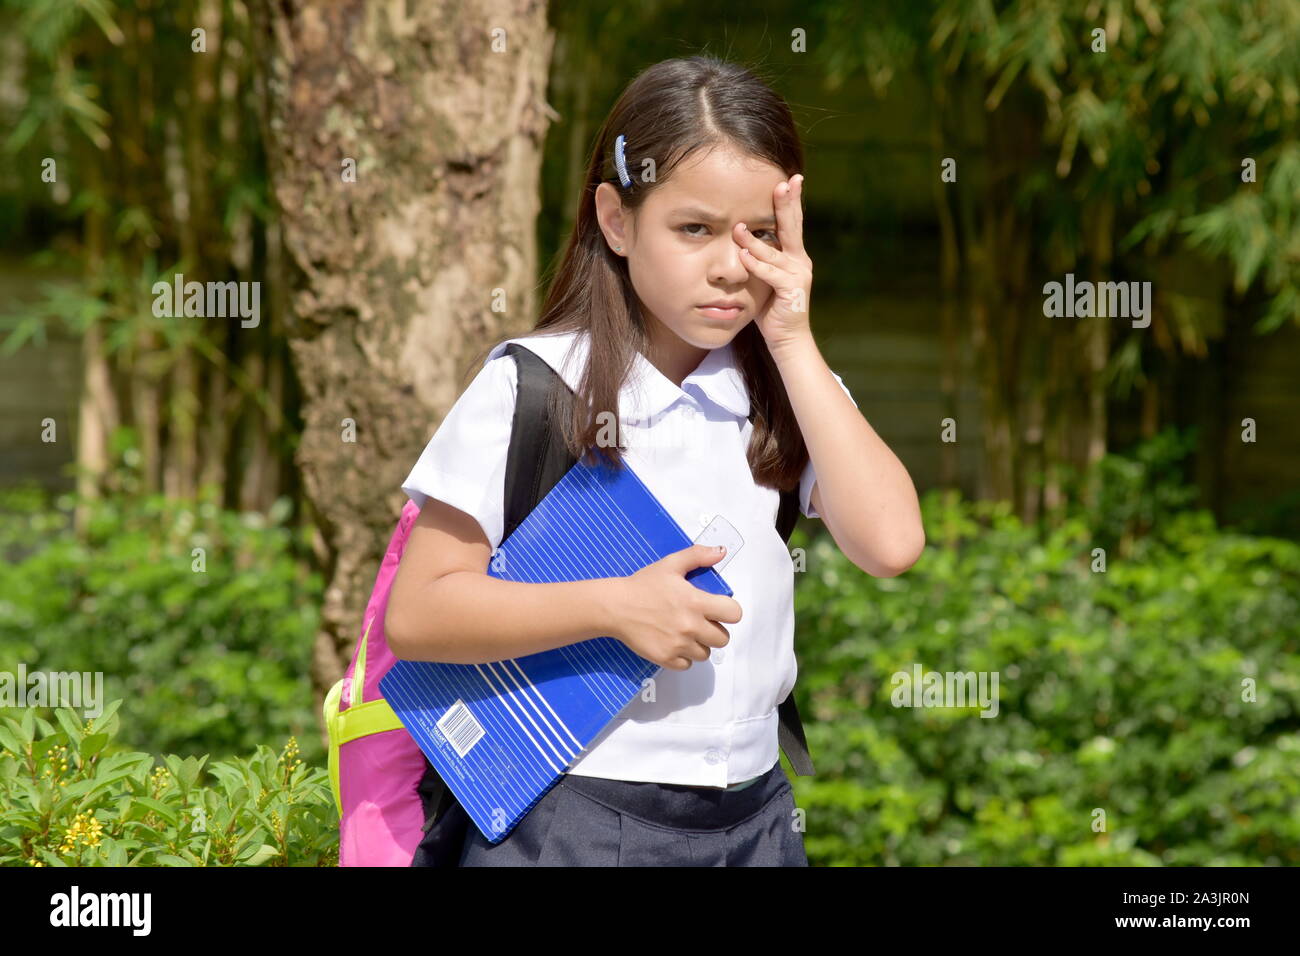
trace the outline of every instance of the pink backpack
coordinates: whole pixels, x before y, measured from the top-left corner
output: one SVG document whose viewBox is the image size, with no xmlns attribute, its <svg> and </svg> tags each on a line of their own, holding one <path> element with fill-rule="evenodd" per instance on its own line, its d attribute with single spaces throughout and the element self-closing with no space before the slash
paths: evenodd
<svg viewBox="0 0 1300 956">
<path fill-rule="evenodd" d="M 385 639 L 383 627 L 389 595 L 407 539 L 421 508 L 408 500 L 392 534 L 365 613 L 362 631 L 345 677 L 335 684 L 325 699 L 324 712 L 330 742 L 328 762 L 335 804 L 340 816 L 339 866 L 410 866 L 416 847 L 422 838 L 425 819 L 423 804 L 416 787 L 426 770 L 426 757 L 379 692 L 379 682 L 396 660 Z"/>
<path fill-rule="evenodd" d="M 329 738 L 328 764 L 334 801 L 340 817 L 339 866 L 456 866 L 469 818 L 381 694 L 378 683 L 397 659 L 386 642 L 384 621 L 393 580 L 420 507 L 407 500 L 390 539 L 363 618 L 362 629 L 348 670 L 326 695 L 323 711 Z M 560 429 L 550 427 L 547 396 L 549 389 L 562 389 L 561 399 L 572 399 L 572 391 L 540 357 L 515 342 L 504 350 L 517 361 L 517 398 L 506 467 L 503 541 L 577 460 L 567 451 Z M 810 775 L 814 772 L 792 692 L 780 706 L 780 744 L 798 775 Z M 776 526 L 787 540 L 798 518 L 798 490 L 782 492 Z"/>
<path fill-rule="evenodd" d="M 383 697 L 378 684 L 397 659 L 386 642 L 384 622 L 393 581 L 420 507 L 408 500 L 393 531 L 364 614 L 362 629 L 348 670 L 326 695 L 323 709 L 329 740 L 328 764 L 333 795 L 340 821 L 339 866 L 411 866 L 418 853 L 417 865 L 453 866 L 470 820 Z M 517 361 L 517 400 L 508 455 L 505 494 L 505 537 L 577 460 L 568 454 L 558 429 L 551 429 L 547 408 L 547 391 L 562 388 L 561 398 L 573 396 L 565 383 L 539 356 L 514 342 L 505 349 Z"/>
</svg>

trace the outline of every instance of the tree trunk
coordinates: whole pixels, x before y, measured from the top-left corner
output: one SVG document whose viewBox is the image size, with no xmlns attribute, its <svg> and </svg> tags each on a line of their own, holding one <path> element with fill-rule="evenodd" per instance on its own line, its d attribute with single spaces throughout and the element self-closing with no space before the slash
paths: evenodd
<svg viewBox="0 0 1300 956">
<path fill-rule="evenodd" d="M 202 463 L 199 481 L 201 485 L 214 485 L 217 490 L 217 502 L 222 503 L 221 492 L 226 486 L 226 471 L 225 462 L 228 444 L 229 428 L 227 411 L 229 386 L 228 378 L 222 369 L 211 368 L 206 377 L 204 409 L 204 426 L 205 436 L 202 445 Z"/>
<path fill-rule="evenodd" d="M 1062 486 L 1062 466 L 1068 459 L 1068 444 L 1070 380 L 1066 377 L 1071 366 L 1066 350 L 1070 337 L 1068 326 L 1062 326 L 1059 321 L 1050 324 L 1048 335 L 1049 351 L 1049 383 L 1044 442 L 1044 481 L 1042 493 L 1042 508 L 1047 515 L 1057 515 L 1065 505 L 1065 492 Z"/>
<path fill-rule="evenodd" d="M 265 0 L 255 5 L 255 39 L 267 78 L 267 125 L 272 190 L 282 226 L 285 275 L 290 287 L 288 339 L 303 392 L 303 432 L 296 463 L 325 540 L 327 590 L 313 659 L 318 718 L 324 692 L 345 671 L 387 537 L 404 501 L 398 487 L 455 397 L 466 360 L 493 342 L 528 329 L 535 311 L 536 243 L 541 147 L 549 116 L 544 94 L 553 37 L 546 25 L 546 4 L 507 0 L 382 4 L 351 0 Z M 348 160 L 355 161 L 355 182 L 347 181 Z M 507 308 L 493 310 L 497 289 Z"/>
<path fill-rule="evenodd" d="M 206 0 L 189 12 L 207 33 L 208 53 L 191 56 L 183 105 L 180 138 L 186 202 L 178 226 L 182 260 L 198 281 L 216 281 L 224 278 L 213 271 L 219 266 L 208 234 L 216 218 L 211 190 L 212 149 L 207 136 L 217 104 L 215 69 L 222 48 L 220 10 L 210 0 Z M 168 435 L 164 489 L 169 498 L 192 498 L 196 492 L 200 466 L 198 440 L 199 430 L 199 373 L 195 348 L 187 344 L 178 348 L 172 372 L 168 401 Z M 196 336 L 207 336 L 214 317 L 208 316 L 190 330 Z M 190 321 L 178 316 L 177 322 Z"/>
<path fill-rule="evenodd" d="M 140 492 L 151 495 L 161 491 L 162 458 L 161 438 L 163 391 L 155 368 L 157 363 L 149 363 L 146 357 L 159 354 L 162 349 L 158 337 L 151 332 L 142 330 L 137 334 L 132 366 L 135 370 L 130 384 L 131 406 L 131 422 L 137 432 L 140 455 Z"/>
<path fill-rule="evenodd" d="M 240 474 L 238 493 L 239 509 L 243 511 L 257 511 L 263 508 L 263 493 L 269 454 L 268 423 L 256 416 L 256 406 L 250 402 L 250 415 L 242 432 L 244 439 L 245 462 Z M 268 380 L 269 346 L 249 350 L 244 359 L 247 374 L 254 389 L 260 392 L 266 390 Z"/>
<path fill-rule="evenodd" d="M 103 330 L 98 322 L 88 328 L 83 338 L 81 348 L 82 383 L 78 413 L 76 491 L 79 501 L 74 517 L 74 526 L 79 533 L 86 530 L 89 518 L 88 503 L 100 496 L 100 482 L 109 466 L 109 440 L 118 423 L 117 401 L 112 387 L 110 365 L 104 353 Z"/>
<path fill-rule="evenodd" d="M 112 379 L 111 365 L 105 351 L 103 325 L 97 321 L 88 327 L 81 344 L 82 383 L 78 409 L 76 490 L 78 501 L 74 514 L 74 527 L 79 535 L 88 530 L 90 501 L 100 498 L 102 481 L 109 467 L 109 440 L 120 423 L 120 413 Z M 85 276 L 92 281 L 104 264 L 106 225 L 102 212 L 93 204 L 87 208 L 84 226 Z M 95 195 L 102 187 L 100 168 L 93 161 L 83 165 L 87 172 L 88 188 Z"/>
<path fill-rule="evenodd" d="M 1089 509 L 1095 505 L 1098 493 L 1096 472 L 1090 467 L 1102 458 L 1107 450 L 1108 425 L 1105 374 L 1109 358 L 1111 338 L 1111 323 L 1117 321 L 1116 317 L 1101 314 L 1107 310 L 1098 292 L 1096 314 L 1093 318 L 1083 320 L 1087 336 L 1086 353 L 1088 390 L 1086 459 L 1084 465 L 1091 477 L 1085 489 L 1085 501 Z M 1094 289 L 1100 290 L 1100 283 L 1109 280 L 1113 246 L 1114 203 L 1109 200 L 1098 200 L 1092 223 L 1090 256 L 1092 260 Z"/>
</svg>

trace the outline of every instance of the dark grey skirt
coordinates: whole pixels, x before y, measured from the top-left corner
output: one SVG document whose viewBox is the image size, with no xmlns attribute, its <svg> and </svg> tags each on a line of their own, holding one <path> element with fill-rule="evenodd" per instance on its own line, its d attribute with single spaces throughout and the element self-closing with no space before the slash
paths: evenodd
<svg viewBox="0 0 1300 956">
<path fill-rule="evenodd" d="M 791 784 L 779 761 L 758 781 L 736 792 L 709 788 L 565 775 L 500 843 L 491 845 L 471 822 L 461 853 L 460 866 L 809 866 L 803 842 L 801 815 L 796 813 Z"/>
</svg>

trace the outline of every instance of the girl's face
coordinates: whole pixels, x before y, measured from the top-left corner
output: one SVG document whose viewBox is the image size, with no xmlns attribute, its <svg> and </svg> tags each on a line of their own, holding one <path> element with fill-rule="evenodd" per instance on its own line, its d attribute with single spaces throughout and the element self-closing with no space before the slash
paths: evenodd
<svg viewBox="0 0 1300 956">
<path fill-rule="evenodd" d="M 778 166 L 719 147 L 679 164 L 671 178 L 648 197 L 633 219 L 622 207 L 618 189 L 605 182 L 596 189 L 597 216 L 611 249 L 619 245 L 628 260 L 630 279 L 648 320 L 653 354 L 647 357 L 676 385 L 699 364 L 707 351 L 726 345 L 765 307 L 773 288 L 747 271 L 732 233 L 737 222 L 744 222 L 755 237 L 778 248 L 773 200 L 775 186 L 788 178 Z M 701 307 L 720 300 L 739 304 L 739 312 L 723 314 L 706 312 Z"/>
</svg>

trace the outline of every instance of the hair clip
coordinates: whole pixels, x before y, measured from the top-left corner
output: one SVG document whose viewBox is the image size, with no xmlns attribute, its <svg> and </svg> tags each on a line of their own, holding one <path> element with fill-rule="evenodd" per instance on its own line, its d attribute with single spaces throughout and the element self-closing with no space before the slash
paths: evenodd
<svg viewBox="0 0 1300 956">
<path fill-rule="evenodd" d="M 625 152 L 625 138 L 621 133 L 616 139 L 614 144 L 615 162 L 616 167 L 621 183 L 625 189 L 632 187 L 632 181 L 627 171 Z"/>
</svg>

